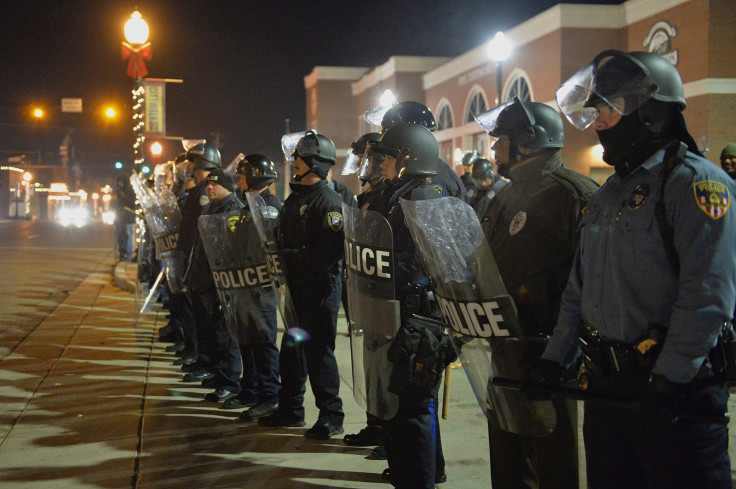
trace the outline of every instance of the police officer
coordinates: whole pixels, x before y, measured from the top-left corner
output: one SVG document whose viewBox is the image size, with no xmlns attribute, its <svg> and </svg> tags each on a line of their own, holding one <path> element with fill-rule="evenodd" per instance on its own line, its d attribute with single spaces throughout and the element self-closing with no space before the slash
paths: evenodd
<svg viewBox="0 0 736 489">
<path fill-rule="evenodd" d="M 381 138 L 381 133 L 371 132 L 361 136 L 351 144 L 343 169 L 343 174 L 349 174 L 356 173 L 361 183 L 362 192 L 357 196 L 357 204 L 359 208 L 382 213 L 383 206 L 388 203 L 388 198 L 383 193 L 386 188 L 386 184 L 383 178 L 380 164 L 383 160 L 383 155 L 366 149 L 370 141 L 376 142 Z M 344 443 L 351 446 L 378 446 L 371 451 L 374 459 L 386 459 L 385 450 L 383 446 L 383 434 L 380 419 L 367 412 L 367 426 L 356 433 L 346 434 L 343 439 Z"/>
<path fill-rule="evenodd" d="M 383 133 L 381 140 L 371 145 L 372 150 L 383 155 L 381 166 L 384 178 L 394 190 L 388 200 L 386 215 L 393 232 L 396 293 L 401 305 L 401 325 L 389 352 L 389 357 L 395 364 L 389 389 L 400 396 L 397 415 L 383 425 L 386 438 L 389 467 L 383 474 L 395 487 L 411 489 L 431 488 L 446 480 L 437 413 L 437 397 L 444 367 L 454 360 L 448 337 L 443 336 L 441 327 L 417 318 L 415 316 L 439 316 L 430 303 L 428 292 L 428 279 L 421 268 L 415 246 L 404 220 L 400 199 L 423 200 L 441 197 L 442 189 L 433 183 L 439 162 L 437 141 L 429 130 L 422 125 L 397 121 Z M 430 386 L 420 389 L 402 376 L 398 355 L 391 354 L 407 350 L 401 339 L 420 330 L 433 334 L 438 341 L 447 338 L 438 359 L 443 368 L 430 380 Z"/>
<path fill-rule="evenodd" d="M 559 303 L 572 263 L 578 240 L 576 229 L 586 203 L 598 187 L 591 179 L 565 167 L 560 156 L 564 144 L 563 124 L 557 112 L 546 104 L 522 101 L 515 97 L 511 100 L 475 118 L 496 140 L 493 146 L 499 173 L 510 179 L 510 183 L 502 188 L 490 202 L 481 222 L 502 279 L 517 308 L 519 323 L 524 334 L 537 340 L 530 342 L 529 363 L 536 364 L 541 356 L 542 348 L 530 349 L 550 335 L 559 312 Z M 529 437 L 506 432 L 488 420 L 492 484 L 497 487 L 521 487 L 530 480 L 542 488 L 578 488 L 577 414 L 575 401 L 556 400 L 557 427 L 546 437 Z"/>
<path fill-rule="evenodd" d="M 475 185 L 475 189 L 474 194 L 468 193 L 468 204 L 471 205 L 480 219 L 482 219 L 492 198 L 509 182 L 506 179 L 497 175 L 494 164 L 489 160 L 481 157 L 475 160 L 472 166 L 471 173 L 471 177 Z"/>
<path fill-rule="evenodd" d="M 397 104 L 393 106 L 385 113 L 381 123 L 383 133 L 396 122 L 401 121 L 413 124 L 418 124 L 428 129 L 432 132 L 436 131 L 437 125 L 434 117 L 430 110 L 423 104 L 413 101 L 405 101 Z M 460 178 L 449 165 L 437 155 L 439 160 L 436 177 L 433 179 L 435 184 L 440 186 L 443 192 L 443 196 L 451 196 L 459 198 L 463 200 L 467 200 L 467 195 L 465 187 Z"/>
<path fill-rule="evenodd" d="M 477 150 L 466 151 L 462 158 L 461 162 L 463 169 L 463 174 L 460 178 L 466 190 L 467 201 L 472 207 L 477 197 L 477 186 L 472 176 L 472 169 L 475 161 L 483 157 Z"/>
<path fill-rule="evenodd" d="M 736 179 L 736 143 L 730 143 L 723 147 L 719 160 L 721 168 L 733 179 Z"/>
<path fill-rule="evenodd" d="M 188 262 L 194 244 L 198 236 L 197 220 L 202 213 L 202 209 L 209 201 L 206 194 L 207 176 L 212 169 L 219 168 L 221 161 L 220 152 L 210 143 L 200 143 L 189 149 L 186 154 L 187 166 L 187 173 L 192 176 L 194 186 L 189 188 L 181 211 L 182 217 L 176 248 L 180 255 L 182 262 L 181 270 L 187 270 Z M 199 344 L 196 323 L 194 315 L 195 311 L 193 301 L 194 293 L 190 290 L 175 295 L 177 313 L 181 321 L 184 338 L 185 348 L 182 353 L 182 370 L 187 372 L 182 379 L 186 382 L 200 382 L 215 376 L 209 367 L 211 365 L 208 352 L 204 351 Z"/>
<path fill-rule="evenodd" d="M 203 386 L 214 387 L 214 391 L 205 395 L 205 400 L 213 402 L 223 402 L 236 397 L 240 391 L 240 379 L 242 372 L 242 367 L 238 345 L 229 332 L 219 301 L 215 284 L 202 241 L 202 235 L 197 231 L 184 281 L 192 295 L 194 316 L 200 350 L 200 357 L 214 375 L 211 380 L 203 380 Z M 231 176 L 218 167 L 210 169 L 205 179 L 208 202 L 202 209 L 202 215 L 226 213 L 242 209 L 244 205 L 233 191 L 234 183 Z"/>
<path fill-rule="evenodd" d="M 258 297 L 260 309 L 256 311 L 249 311 L 246 319 L 251 327 L 259 325 L 268 332 L 268 340 L 260 343 L 250 344 L 239 344 L 243 367 L 243 374 L 241 382 L 241 391 L 238 397 L 225 402 L 223 407 L 231 409 L 249 407 L 241 415 L 242 420 L 255 421 L 276 411 L 278 404 L 278 397 L 280 389 L 279 372 L 279 353 L 276 344 L 277 329 L 276 306 L 276 297 L 274 291 L 264 292 Z M 281 202 L 270 192 L 269 185 L 276 180 L 277 174 L 273 162 L 267 157 L 261 154 L 248 154 L 238 165 L 236 171 L 239 176 L 239 188 L 244 192 L 251 192 L 260 195 L 267 206 L 277 212 L 281 210 Z M 276 220 L 271 220 L 275 224 Z"/>
<path fill-rule="evenodd" d="M 603 159 L 616 170 L 593 197 L 581 221 L 581 237 L 554 334 L 538 366 L 531 371 L 527 391 L 531 396 L 544 395 L 546 386 L 556 384 L 560 373 L 583 346 L 585 375 L 578 381 L 589 392 L 633 402 L 637 409 L 586 402 L 584 434 L 590 488 L 731 488 L 726 418 L 728 394 L 713 350 L 724 324 L 732 318 L 736 296 L 736 216 L 729 206 L 735 184 L 726 174 L 701 156 L 680 112 L 686 107 L 682 82 L 675 67 L 656 53 L 604 51 L 557 90 L 557 103 L 570 121 L 580 130 L 593 124 L 604 150 Z"/>
<path fill-rule="evenodd" d="M 339 195 L 327 187 L 326 176 L 336 160 L 335 146 L 329 138 L 310 129 L 298 142 L 294 151 L 294 183 L 290 184 L 292 192 L 286 200 L 279 217 L 277 229 L 277 243 L 285 261 L 287 282 L 301 332 L 291 331 L 283 335 L 280 353 L 280 368 L 282 384 L 277 412 L 257 420 L 262 426 L 305 426 L 303 399 L 308 375 L 319 413 L 317 421 L 304 435 L 310 439 L 327 439 L 343 432 L 344 413 L 339 392 L 340 380 L 334 353 L 338 312 L 341 295 L 341 283 L 337 278 L 343 253 L 342 201 Z"/>
</svg>

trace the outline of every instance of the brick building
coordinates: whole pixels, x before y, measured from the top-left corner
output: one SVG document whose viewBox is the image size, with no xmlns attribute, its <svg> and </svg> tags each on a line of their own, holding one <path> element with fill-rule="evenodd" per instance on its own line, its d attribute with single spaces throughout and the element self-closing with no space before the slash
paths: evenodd
<svg viewBox="0 0 736 489">
<path fill-rule="evenodd" d="M 557 88 L 581 67 L 604 49 L 657 51 L 677 67 L 683 79 L 688 106 L 684 113 L 689 130 L 709 159 L 716 161 L 723 145 L 736 140 L 736 53 L 736 2 L 732 0 L 630 0 L 619 5 L 589 5 L 559 4 L 504 32 L 514 47 L 511 55 L 501 66 L 501 98 L 505 101 L 516 95 L 522 99 L 546 103 L 557 109 L 554 97 Z M 304 79 L 307 99 L 307 127 L 316 129 L 333 139 L 340 155 L 345 155 L 351 141 L 373 129 L 362 120 L 363 112 L 377 105 L 380 95 L 388 88 L 400 100 L 421 101 L 433 111 L 439 127 L 436 133 L 443 159 L 451 163 L 462 150 L 477 149 L 488 157 L 492 156 L 487 135 L 474 120 L 473 116 L 497 105 L 497 64 L 489 58 L 487 43 L 454 58 L 408 57 L 396 56 L 374 68 L 336 67 L 317 67 Z M 563 156 L 567 165 L 598 180 L 604 180 L 612 171 L 601 159 L 594 129 L 579 132 L 565 122 L 566 140 Z M 345 182 L 356 188 L 355 179 L 347 178 Z"/>
</svg>

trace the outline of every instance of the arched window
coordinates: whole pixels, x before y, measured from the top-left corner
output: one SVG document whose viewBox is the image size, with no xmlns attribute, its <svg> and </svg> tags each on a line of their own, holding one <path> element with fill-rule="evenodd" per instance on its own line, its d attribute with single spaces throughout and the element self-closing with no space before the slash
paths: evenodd
<svg viewBox="0 0 736 489">
<path fill-rule="evenodd" d="M 448 129 L 453 127 L 453 121 L 450 106 L 448 103 L 443 103 L 438 111 L 438 115 L 437 120 L 438 130 Z"/>
<path fill-rule="evenodd" d="M 532 94 L 531 87 L 527 75 L 519 70 L 517 72 L 512 74 L 506 85 L 506 92 L 503 98 L 506 101 L 511 99 L 515 96 L 519 98 L 520 101 L 532 101 Z"/>
<path fill-rule="evenodd" d="M 485 97 L 481 91 L 476 91 L 471 97 L 469 101 L 466 113 L 465 123 L 471 123 L 475 122 L 474 117 L 487 111 L 487 106 Z"/>
</svg>

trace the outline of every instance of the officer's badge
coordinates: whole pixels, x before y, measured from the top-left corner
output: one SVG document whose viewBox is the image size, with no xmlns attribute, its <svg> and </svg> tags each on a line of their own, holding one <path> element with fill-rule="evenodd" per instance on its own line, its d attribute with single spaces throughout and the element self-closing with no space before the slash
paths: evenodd
<svg viewBox="0 0 736 489">
<path fill-rule="evenodd" d="M 520 211 L 512 218 L 509 228 L 509 232 L 510 236 L 514 236 L 522 230 L 526 223 L 527 219 L 527 215 L 525 211 Z"/>
<path fill-rule="evenodd" d="M 201 195 L 199 199 L 199 202 L 200 206 L 204 206 L 208 204 L 210 201 L 207 195 Z"/>
<path fill-rule="evenodd" d="M 237 225 L 240 220 L 240 216 L 229 216 L 227 220 L 228 228 L 229 228 L 231 232 L 235 232 Z"/>
<path fill-rule="evenodd" d="M 304 215 L 308 207 L 305 203 L 299 210 L 299 215 L 302 216 Z"/>
<path fill-rule="evenodd" d="M 447 194 L 445 189 L 442 185 L 435 183 L 433 183 L 432 186 L 437 193 L 442 197 L 446 196 Z"/>
<path fill-rule="evenodd" d="M 710 217 L 715 220 L 724 216 L 728 210 L 730 205 L 730 195 L 728 187 L 721 182 L 709 180 L 693 183 L 694 196 L 697 204 L 700 209 Z"/>
<path fill-rule="evenodd" d="M 336 232 L 342 229 L 343 224 L 342 215 L 340 212 L 333 211 L 327 213 L 327 221 L 328 225 L 332 230 Z"/>
<path fill-rule="evenodd" d="M 636 186 L 629 198 L 627 202 L 627 208 L 632 210 L 637 209 L 643 205 L 647 198 L 649 194 L 649 185 L 645 183 Z"/>
</svg>

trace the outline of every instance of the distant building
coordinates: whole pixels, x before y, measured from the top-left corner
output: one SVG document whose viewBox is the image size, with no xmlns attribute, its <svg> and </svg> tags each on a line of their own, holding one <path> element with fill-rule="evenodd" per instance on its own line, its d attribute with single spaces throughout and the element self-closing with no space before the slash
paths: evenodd
<svg viewBox="0 0 736 489">
<path fill-rule="evenodd" d="M 709 158 L 717 158 L 717 150 L 733 139 L 736 132 L 736 33 L 732 25 L 736 17 L 736 2 L 729 0 L 630 0 L 620 5 L 589 5 L 559 4 L 504 32 L 515 48 L 502 67 L 502 101 L 513 97 L 545 103 L 557 109 L 554 97 L 557 88 L 581 67 L 604 49 L 652 51 L 664 56 L 677 67 L 683 79 L 688 106 L 684 113 L 690 132 Z M 443 158 L 449 162 L 455 161 L 455 152 L 476 149 L 488 157 L 492 156 L 487 135 L 474 120 L 473 116 L 497 105 L 497 65 L 488 55 L 486 43 L 455 58 L 438 58 L 393 56 L 385 63 L 374 68 L 316 67 L 305 79 L 307 128 L 315 128 L 333 139 L 340 155 L 345 155 L 350 143 L 363 133 L 374 130 L 363 121 L 363 112 L 378 105 L 379 96 L 387 89 L 391 89 L 399 101 L 414 100 L 422 102 L 431 109 L 439 125 L 436 135 Z M 568 166 L 601 181 L 613 171 L 601 160 L 594 129 L 579 132 L 565 122 L 566 145 L 562 153 Z M 357 186 L 354 180 L 346 179 L 347 183 Z"/>
</svg>

